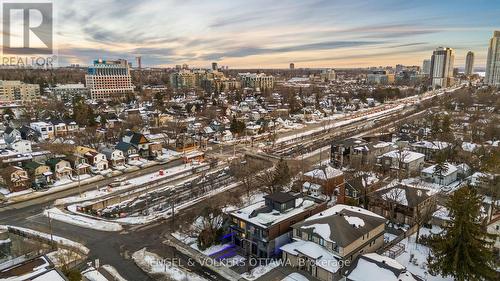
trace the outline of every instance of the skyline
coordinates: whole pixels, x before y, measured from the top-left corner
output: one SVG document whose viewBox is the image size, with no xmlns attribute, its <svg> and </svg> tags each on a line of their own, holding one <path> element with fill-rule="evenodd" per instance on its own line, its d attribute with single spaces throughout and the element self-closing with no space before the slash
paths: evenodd
<svg viewBox="0 0 500 281">
<path fill-rule="evenodd" d="M 442 1 L 438 3 L 427 1 L 412 3 L 396 1 L 327 1 L 317 0 L 304 3 L 296 1 L 285 1 L 269 4 L 264 1 L 244 2 L 218 1 L 216 5 L 199 1 L 127 1 L 112 0 L 91 2 L 60 0 L 55 2 L 56 28 L 56 42 L 60 65 L 75 64 L 88 65 L 96 58 L 123 58 L 133 61 L 134 56 L 142 56 L 143 66 L 171 66 L 185 63 L 191 66 L 207 66 L 213 61 L 235 68 L 287 68 L 290 62 L 294 62 L 297 68 L 314 67 L 335 67 L 339 68 L 395 65 L 396 64 L 421 65 L 423 59 L 429 59 L 434 49 L 441 46 L 454 48 L 456 52 L 455 66 L 464 67 L 467 51 L 473 51 L 476 55 L 475 67 L 481 68 L 485 65 L 488 43 L 494 30 L 500 28 L 500 3 L 491 1 Z"/>
</svg>

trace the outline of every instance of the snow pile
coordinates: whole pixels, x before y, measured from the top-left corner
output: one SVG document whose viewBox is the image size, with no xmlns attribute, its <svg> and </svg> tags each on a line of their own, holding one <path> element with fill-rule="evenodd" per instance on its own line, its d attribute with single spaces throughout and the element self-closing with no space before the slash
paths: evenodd
<svg viewBox="0 0 500 281">
<path fill-rule="evenodd" d="M 113 277 L 115 281 L 127 281 L 126 279 L 122 277 L 119 273 L 113 266 L 109 265 L 103 265 L 102 268 L 106 271 Z"/>
<path fill-rule="evenodd" d="M 352 225 L 357 228 L 363 227 L 365 224 L 364 220 L 358 217 L 343 215 L 344 219 L 351 225 Z"/>
<path fill-rule="evenodd" d="M 82 275 L 89 281 L 108 281 L 108 279 L 93 267 L 91 267 L 82 272 Z"/>
<path fill-rule="evenodd" d="M 427 258 L 431 250 L 426 246 L 416 243 L 416 233 L 404 239 L 400 243 L 404 245 L 405 251 L 394 259 L 402 265 L 405 266 L 408 271 L 428 281 L 451 281 L 454 279 L 450 277 L 444 277 L 439 275 L 435 276 L 430 275 L 427 270 Z M 420 237 L 431 234 L 435 234 L 439 233 L 443 230 L 437 226 L 433 226 L 432 229 L 421 228 L 420 233 Z"/>
<path fill-rule="evenodd" d="M 49 259 L 56 267 L 60 268 L 68 264 L 73 263 L 82 258 L 84 258 L 79 253 L 68 250 L 66 249 L 60 248 L 55 251 L 51 252 L 46 255 Z"/>
<path fill-rule="evenodd" d="M 50 236 L 52 235 L 45 233 L 30 229 L 26 228 L 8 225 L 9 226 L 0 226 L 0 230 L 4 227 L 6 227 L 11 228 L 29 235 L 40 237 L 46 240 L 50 241 L 52 237 L 52 239 L 55 243 L 68 247 L 76 249 L 85 254 L 89 254 L 89 249 L 84 246 L 81 244 L 65 238 L 54 235 Z"/>
<path fill-rule="evenodd" d="M 163 275 L 172 280 L 176 280 L 181 281 L 185 280 L 196 281 L 202 281 L 207 280 L 195 274 L 190 272 L 170 263 L 166 263 L 163 258 L 153 253 L 147 251 L 143 248 L 132 255 L 132 258 L 134 261 L 141 269 L 149 274 L 159 274 Z"/>
<path fill-rule="evenodd" d="M 280 265 L 279 262 L 275 262 L 271 261 L 266 265 L 261 265 L 252 269 L 250 272 L 247 272 L 241 275 L 244 279 L 249 280 L 254 280 L 269 272 Z"/>
<path fill-rule="evenodd" d="M 306 277 L 298 273 L 295 273 L 295 272 L 288 275 L 280 281 L 307 281 L 310 280 Z"/>
<path fill-rule="evenodd" d="M 77 226 L 96 230 L 105 231 L 120 231 L 123 229 L 120 224 L 116 223 L 98 220 L 93 219 L 77 215 L 66 213 L 55 207 L 50 209 L 43 212 L 44 215 L 53 219 Z"/>
<path fill-rule="evenodd" d="M 322 237 L 325 241 L 334 242 L 330 239 L 331 229 L 330 231 L 330 226 L 327 224 L 314 224 L 312 225 L 300 227 L 303 229 L 308 229 L 313 228 L 313 232 L 317 234 Z"/>
</svg>

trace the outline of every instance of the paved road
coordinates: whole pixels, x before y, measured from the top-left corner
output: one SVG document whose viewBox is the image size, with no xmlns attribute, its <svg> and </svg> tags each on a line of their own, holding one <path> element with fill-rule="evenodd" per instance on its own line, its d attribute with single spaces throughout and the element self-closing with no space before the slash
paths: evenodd
<svg viewBox="0 0 500 281">
<path fill-rule="evenodd" d="M 96 187 L 103 187 L 108 185 L 114 181 L 117 177 L 124 177 L 127 179 L 133 178 L 147 174 L 156 172 L 162 169 L 166 169 L 177 166 L 183 164 L 182 158 L 168 163 L 162 164 L 140 169 L 135 171 L 118 176 L 104 179 L 100 181 L 81 185 L 80 188 L 76 187 L 67 189 L 52 193 L 43 194 L 43 196 L 34 199 L 21 202 L 18 202 L 5 205 L 0 205 L 0 212 L 7 210 L 21 209 L 25 207 L 28 207 L 34 204 L 47 203 L 51 203 L 57 199 L 66 197 L 78 194 L 80 192 L 84 192 L 89 190 L 96 189 Z"/>
</svg>

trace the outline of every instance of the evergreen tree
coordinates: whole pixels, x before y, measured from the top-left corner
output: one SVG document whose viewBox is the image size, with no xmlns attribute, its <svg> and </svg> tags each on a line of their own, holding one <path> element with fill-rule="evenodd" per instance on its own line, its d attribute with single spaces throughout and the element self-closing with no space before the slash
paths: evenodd
<svg viewBox="0 0 500 281">
<path fill-rule="evenodd" d="M 244 122 L 240 121 L 238 121 L 234 116 L 233 118 L 230 125 L 230 131 L 233 133 L 238 134 L 238 135 L 243 133 L 246 127 Z"/>
<path fill-rule="evenodd" d="M 275 170 L 275 184 L 279 186 L 283 187 L 288 184 L 291 180 L 291 177 L 289 168 L 287 163 L 282 157 L 279 162 L 277 164 Z"/>
<path fill-rule="evenodd" d="M 490 248 L 492 242 L 488 239 L 494 239 L 494 237 L 486 233 L 480 219 L 481 197 L 477 195 L 476 191 L 469 187 L 464 187 L 456 191 L 447 202 L 447 206 L 450 211 L 451 222 L 441 233 L 430 237 L 428 241 L 431 249 L 431 253 L 428 258 L 429 270 L 432 274 L 440 274 L 444 276 L 451 276 L 456 280 L 460 281 L 471 280 L 494 280 L 497 272 L 493 269 L 494 263 L 494 255 Z"/>
<path fill-rule="evenodd" d="M 445 173 L 446 174 L 449 168 L 447 163 L 444 160 L 440 159 L 438 160 L 434 167 L 433 173 L 434 175 L 439 177 L 439 183 L 442 184 L 442 180 Z"/>
</svg>

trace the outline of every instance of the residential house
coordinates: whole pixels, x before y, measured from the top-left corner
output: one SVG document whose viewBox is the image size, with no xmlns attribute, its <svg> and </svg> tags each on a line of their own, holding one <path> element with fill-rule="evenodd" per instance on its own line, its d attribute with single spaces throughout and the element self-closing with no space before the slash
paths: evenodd
<svg viewBox="0 0 500 281">
<path fill-rule="evenodd" d="M 493 175 L 489 173 L 476 172 L 471 175 L 471 176 L 467 178 L 471 186 L 479 188 L 489 188 L 494 184 L 496 177 L 498 180 L 498 176 Z"/>
<path fill-rule="evenodd" d="M 116 149 L 106 147 L 101 149 L 101 153 L 105 155 L 108 162 L 111 167 L 115 167 L 122 166 L 125 164 L 125 157 L 123 151 Z"/>
<path fill-rule="evenodd" d="M 73 120 L 69 119 L 64 119 L 66 120 L 51 120 L 50 122 L 54 127 L 54 133 L 56 137 L 59 137 L 73 134 L 77 132 L 78 132 L 79 128 L 78 124 Z"/>
<path fill-rule="evenodd" d="M 88 164 L 88 160 L 83 156 L 75 154 L 66 157 L 66 160 L 70 162 L 72 168 L 77 176 L 80 175 L 90 174 L 91 170 L 91 166 Z"/>
<path fill-rule="evenodd" d="M 430 218 L 433 213 L 436 209 L 436 191 L 423 188 L 420 188 L 397 183 L 382 188 L 370 194 L 369 206 L 369 210 L 373 212 L 381 215 L 395 222 L 411 225 L 415 224 L 417 220 L 423 216 L 428 216 Z"/>
<path fill-rule="evenodd" d="M 233 140 L 233 134 L 228 130 L 223 130 L 222 132 L 218 132 L 214 134 L 214 141 L 217 142 L 227 142 Z"/>
<path fill-rule="evenodd" d="M 23 169 L 19 167 L 15 166 L 9 166 L 2 169 L 1 173 L 3 181 L 6 186 L 10 192 L 16 192 L 24 190 L 29 187 L 29 178 L 27 172 Z"/>
<path fill-rule="evenodd" d="M 40 139 L 43 140 L 53 139 L 55 136 L 54 130 L 54 126 L 52 124 L 45 122 L 32 122 L 34 123 L 30 123 L 30 128 L 34 130 L 37 134 Z"/>
<path fill-rule="evenodd" d="M 34 142 L 38 142 L 39 138 L 40 139 L 37 132 L 33 129 L 27 126 L 22 126 L 19 130 L 21 134 L 21 138 L 24 140 L 28 140 Z"/>
<path fill-rule="evenodd" d="M 293 267 L 306 271 L 314 277 L 323 281 L 340 280 L 343 269 L 342 265 L 354 261 L 359 255 L 374 252 L 383 246 L 386 219 L 370 211 L 357 207 L 339 204 L 330 208 L 293 225 L 293 242 L 281 247 L 283 260 Z"/>
<path fill-rule="evenodd" d="M 87 159 L 87 163 L 92 166 L 91 169 L 92 170 L 96 172 L 107 170 L 109 166 L 105 155 L 91 148 L 81 146 L 77 146 L 75 150 L 75 154 L 85 158 Z"/>
<path fill-rule="evenodd" d="M 32 182 L 33 187 L 42 187 L 52 183 L 52 180 L 53 174 L 49 166 L 39 162 L 34 161 L 30 161 L 23 164 L 23 166 Z"/>
<path fill-rule="evenodd" d="M 54 133 L 56 137 L 61 137 L 66 136 L 68 132 L 66 123 L 64 121 L 60 120 L 52 120 L 49 122 L 53 125 L 54 129 Z"/>
<path fill-rule="evenodd" d="M 500 212 L 498 212 L 492 216 L 490 221 L 488 222 L 486 227 L 487 233 L 495 236 L 495 237 L 492 242 L 493 242 L 493 248 L 497 258 L 499 258 L 500 256 Z"/>
<path fill-rule="evenodd" d="M 5 128 L 3 135 L 3 137 L 6 143 L 11 143 L 17 140 L 21 139 L 21 133 L 19 130 L 9 126 Z"/>
<path fill-rule="evenodd" d="M 149 148 L 150 142 L 143 134 L 129 131 L 125 133 L 125 134 L 122 138 L 123 142 L 131 144 L 136 148 L 139 155 L 144 158 L 148 158 L 150 156 L 150 152 Z"/>
<path fill-rule="evenodd" d="M 313 183 L 321 186 L 320 192 L 324 195 L 328 196 L 334 199 L 338 203 L 345 203 L 345 181 L 343 172 L 330 166 L 329 164 L 324 166 L 305 173 L 302 180 L 305 182 Z"/>
<path fill-rule="evenodd" d="M 255 257 L 268 258 L 277 256 L 280 253 L 279 248 L 289 242 L 291 237 L 291 230 L 290 226 L 304 219 L 320 212 L 326 209 L 326 202 L 310 197 L 281 192 L 279 192 L 265 196 L 264 200 L 247 206 L 241 209 L 229 213 L 231 220 L 230 230 L 232 234 L 232 242 L 244 252 Z"/>
<path fill-rule="evenodd" d="M 185 134 L 178 134 L 176 140 L 174 149 L 178 152 L 186 152 L 191 151 L 197 149 L 197 143 L 195 139 L 189 135 Z"/>
<path fill-rule="evenodd" d="M 330 162 L 334 168 L 340 168 L 346 165 L 350 164 L 351 150 L 355 147 L 357 147 L 368 144 L 365 140 L 358 138 L 348 138 L 348 139 L 337 141 L 331 144 Z"/>
<path fill-rule="evenodd" d="M 117 149 L 122 151 L 124 156 L 127 158 L 128 158 L 132 155 L 138 155 L 138 151 L 136 147 L 133 145 L 129 143 L 124 142 L 120 142 L 114 147 Z"/>
<path fill-rule="evenodd" d="M 394 143 L 379 141 L 381 142 L 374 142 L 352 147 L 354 148 L 350 149 L 350 165 L 354 167 L 369 166 L 376 164 L 377 157 L 394 149 Z"/>
<path fill-rule="evenodd" d="M 416 142 L 411 144 L 412 150 L 421 153 L 425 155 L 425 159 L 426 161 L 431 160 L 435 153 L 442 151 L 450 147 L 450 144 L 446 142 L 436 141 L 427 141 L 423 140 L 423 141 Z"/>
<path fill-rule="evenodd" d="M 444 166 L 445 167 L 444 171 L 439 172 L 439 169 L 436 169 L 437 165 L 433 165 L 426 168 L 421 171 L 421 176 L 425 181 L 445 186 L 449 185 L 457 180 L 458 176 L 458 170 L 457 166 L 449 163 L 445 163 Z"/>
<path fill-rule="evenodd" d="M 31 153 L 32 151 L 31 141 L 21 139 L 17 139 L 10 143 L 6 146 L 17 153 L 22 154 Z"/>
<path fill-rule="evenodd" d="M 47 159 L 46 163 L 51 169 L 54 174 L 55 179 L 58 180 L 70 178 L 72 174 L 73 170 L 69 161 L 59 158 L 52 158 L 48 160 Z"/>
<path fill-rule="evenodd" d="M 371 281 L 375 280 L 392 281 L 425 281 L 420 277 L 415 275 L 408 271 L 405 267 L 395 260 L 388 257 L 380 255 L 376 253 L 369 253 L 359 256 L 350 266 L 347 273 L 345 273 L 346 281 Z"/>
<path fill-rule="evenodd" d="M 163 147 L 162 143 L 158 142 L 150 142 L 149 147 L 149 156 L 152 157 L 157 157 L 162 155 L 163 153 Z"/>
<path fill-rule="evenodd" d="M 376 165 L 380 167 L 383 172 L 387 172 L 393 170 L 403 172 L 407 175 L 418 174 L 423 167 L 425 159 L 425 155 L 424 154 L 407 150 L 394 150 L 377 157 L 377 163 Z"/>
</svg>

